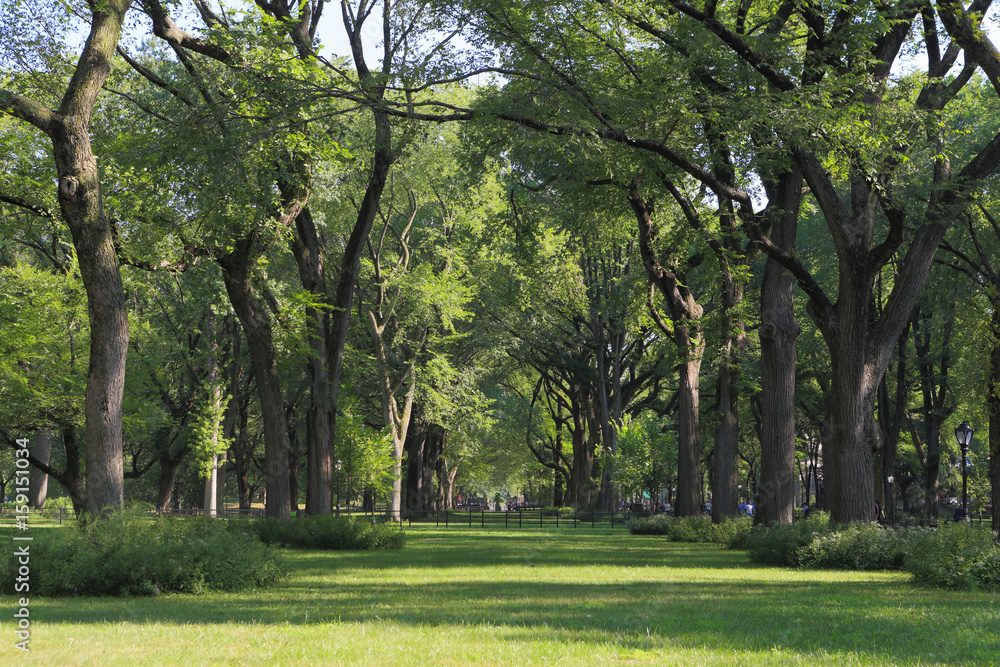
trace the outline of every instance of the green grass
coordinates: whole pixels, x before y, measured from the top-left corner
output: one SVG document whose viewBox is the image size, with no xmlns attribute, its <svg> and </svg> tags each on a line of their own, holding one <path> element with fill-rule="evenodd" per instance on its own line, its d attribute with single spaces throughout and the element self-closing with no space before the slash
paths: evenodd
<svg viewBox="0 0 1000 667">
<path fill-rule="evenodd" d="M 947 592 L 913 586 L 905 574 L 786 570 L 752 565 L 743 552 L 729 552 L 711 545 L 671 544 L 658 537 L 633 536 L 617 530 L 563 529 L 483 530 L 413 526 L 406 548 L 399 551 L 353 552 L 286 551 L 294 574 L 275 589 L 250 593 L 122 599 L 32 599 L 32 651 L 27 661 L 13 650 L 13 632 L 6 632 L 0 648 L 0 664 L 109 664 L 300 664 L 441 665 L 608 664 L 885 664 L 999 664 L 1000 649 L 1000 594 Z M 11 624 L 15 600 L 3 596 L 0 606 Z M 0 540 L 12 545 L 6 530 Z"/>
</svg>

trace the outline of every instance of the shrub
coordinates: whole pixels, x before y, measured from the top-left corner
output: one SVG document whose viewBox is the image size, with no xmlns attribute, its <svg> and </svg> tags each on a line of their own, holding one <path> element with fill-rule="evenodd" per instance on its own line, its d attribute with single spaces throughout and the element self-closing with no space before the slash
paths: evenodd
<svg viewBox="0 0 1000 667">
<path fill-rule="evenodd" d="M 752 528 L 752 517 L 748 517 L 744 516 L 724 521 L 714 526 L 715 541 L 725 548 L 732 549 L 746 550 L 749 545 L 749 538 Z"/>
<path fill-rule="evenodd" d="M 810 518 L 791 524 L 773 524 L 769 527 L 755 526 L 747 538 L 748 554 L 752 561 L 764 564 L 793 567 L 799 565 L 799 550 L 813 541 L 815 537 L 828 534 L 831 530 L 828 513 L 816 512 Z"/>
<path fill-rule="evenodd" d="M 149 519 L 122 512 L 109 517 L 35 535 L 30 547 L 31 593 L 46 595 L 152 595 L 168 592 L 200 593 L 206 590 L 240 590 L 271 585 L 284 575 L 279 555 L 266 547 L 250 532 L 218 520 Z M 17 566 L 9 551 L 0 567 L 0 590 L 13 593 Z"/>
<path fill-rule="evenodd" d="M 668 515 L 655 515 L 648 518 L 634 518 L 629 521 L 629 529 L 632 534 L 645 535 L 665 535 L 669 541 L 680 542 L 717 543 L 730 548 L 745 548 L 746 539 L 750 531 L 751 518 L 743 517 L 724 521 L 714 525 L 709 517 L 701 516 L 676 518 Z"/>
<path fill-rule="evenodd" d="M 834 530 L 826 534 L 814 534 L 814 538 L 810 543 L 800 547 L 796 555 L 799 564 L 804 567 L 858 570 L 901 569 L 914 533 L 912 529 L 890 530 L 874 524 L 855 524 Z"/>
<path fill-rule="evenodd" d="M 661 514 L 646 518 L 633 518 L 628 521 L 628 528 L 630 533 L 638 535 L 668 535 L 671 525 L 675 519 L 670 516 Z"/>
<path fill-rule="evenodd" d="M 406 536 L 401 527 L 388 523 L 373 523 L 371 519 L 362 517 L 352 518 L 327 515 L 312 515 L 285 521 L 274 519 L 260 519 L 249 523 L 250 527 L 265 544 L 331 550 L 397 549 L 405 546 Z"/>
<path fill-rule="evenodd" d="M 921 531 L 919 537 L 912 540 L 913 545 L 904 563 L 904 569 L 912 574 L 916 581 L 934 586 L 966 590 L 983 589 L 1000 589 L 1000 547 L 995 543 L 992 531 L 985 528 L 978 528 L 964 522 L 942 524 L 935 530 Z"/>
</svg>

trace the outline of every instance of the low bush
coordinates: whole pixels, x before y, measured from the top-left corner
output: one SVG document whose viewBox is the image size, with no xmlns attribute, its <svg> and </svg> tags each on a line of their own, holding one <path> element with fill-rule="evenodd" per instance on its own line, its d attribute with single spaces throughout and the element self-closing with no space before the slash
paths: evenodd
<svg viewBox="0 0 1000 667">
<path fill-rule="evenodd" d="M 968 590 L 985 589 L 1000 590 L 1000 547 L 995 543 L 992 531 L 963 522 L 941 524 L 937 529 L 920 531 L 919 536 L 911 540 L 912 547 L 904 563 L 904 569 L 912 574 L 916 581 L 938 587 Z"/>
<path fill-rule="evenodd" d="M 752 530 L 753 521 L 752 517 L 744 517 L 727 520 L 714 526 L 715 540 L 720 545 L 729 549 L 742 550 L 748 549 L 749 545 L 749 537 Z"/>
<path fill-rule="evenodd" d="M 404 547 L 406 539 L 405 533 L 399 526 L 389 523 L 373 523 L 370 518 L 359 517 L 353 518 L 324 515 L 315 515 L 295 518 L 289 521 L 274 519 L 261 519 L 250 522 L 249 526 L 266 545 L 293 546 L 316 549 L 333 550 L 396 549 Z"/>
<path fill-rule="evenodd" d="M 764 564 L 795 567 L 799 565 L 799 550 L 813 541 L 816 537 L 829 534 L 832 530 L 829 523 L 829 515 L 822 512 L 816 512 L 811 517 L 792 524 L 773 524 L 769 527 L 755 526 L 747 537 L 748 554 L 752 561 Z"/>
<path fill-rule="evenodd" d="M 269 586 L 285 575 L 279 554 L 268 548 L 251 532 L 225 521 L 206 519 L 143 518 L 122 511 L 109 517 L 37 534 L 30 544 L 30 590 L 16 592 L 46 595 L 154 595 L 168 592 L 199 593 L 209 590 L 239 590 Z M 12 550 L 8 550 L 0 567 L 0 591 L 14 593 L 18 566 Z"/>
<path fill-rule="evenodd" d="M 719 524 L 713 524 L 710 518 L 705 516 L 687 517 L 675 517 L 660 514 L 647 518 L 634 518 L 629 521 L 629 529 L 632 534 L 643 535 L 663 535 L 674 542 L 717 543 L 729 548 L 739 549 L 746 548 L 746 542 L 751 526 L 751 519 L 747 517 L 727 520 Z"/>
<path fill-rule="evenodd" d="M 889 530 L 875 524 L 854 524 L 823 534 L 814 534 L 811 542 L 799 548 L 796 555 L 799 565 L 812 568 L 862 570 L 900 569 L 915 537 L 920 533 L 920 529 Z"/>
</svg>

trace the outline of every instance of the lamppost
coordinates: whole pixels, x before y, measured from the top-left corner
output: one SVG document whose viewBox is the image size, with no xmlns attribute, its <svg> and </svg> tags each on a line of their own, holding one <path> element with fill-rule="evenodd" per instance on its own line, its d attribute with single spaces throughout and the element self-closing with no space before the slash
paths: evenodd
<svg viewBox="0 0 1000 667">
<path fill-rule="evenodd" d="M 336 515 L 339 516 L 340 506 L 340 479 L 341 475 L 342 463 L 339 459 L 335 462 L 335 466 L 337 473 L 337 510 Z"/>
<path fill-rule="evenodd" d="M 968 521 L 967 467 L 968 449 L 973 434 L 973 430 L 967 422 L 963 421 L 955 430 L 955 435 L 962 452 L 961 464 L 962 468 L 963 493 L 962 504 L 962 517 L 964 521 Z"/>
</svg>

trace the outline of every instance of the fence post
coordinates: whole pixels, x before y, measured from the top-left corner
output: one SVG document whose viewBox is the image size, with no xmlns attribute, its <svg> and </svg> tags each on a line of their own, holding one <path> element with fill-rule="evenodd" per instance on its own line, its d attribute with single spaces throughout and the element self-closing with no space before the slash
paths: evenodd
<svg viewBox="0 0 1000 667">
<path fill-rule="evenodd" d="M 594 525 L 595 515 L 595 511 L 592 510 L 592 528 L 594 528 L 595 524 Z"/>
<path fill-rule="evenodd" d="M 543 526 L 544 511 L 541 507 L 539 510 L 540 516 L 540 528 L 544 527 Z"/>
</svg>

